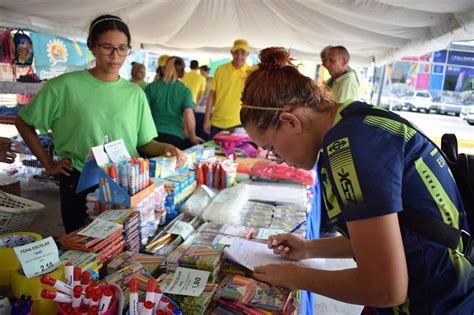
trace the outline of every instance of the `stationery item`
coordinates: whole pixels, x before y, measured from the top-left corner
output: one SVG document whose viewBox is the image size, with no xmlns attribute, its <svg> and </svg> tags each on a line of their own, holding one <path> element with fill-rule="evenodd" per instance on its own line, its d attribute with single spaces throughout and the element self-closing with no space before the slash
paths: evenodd
<svg viewBox="0 0 474 315">
<path fill-rule="evenodd" d="M 226 258 L 238 263 L 247 268 L 253 271 L 258 266 L 269 264 L 293 263 L 312 268 L 323 268 L 325 259 L 307 259 L 296 261 L 287 260 L 278 255 L 275 255 L 271 249 L 270 249 L 264 244 L 247 240 L 234 238 L 230 247 L 226 248 L 224 252 Z"/>
<path fill-rule="evenodd" d="M 59 258 L 58 249 L 52 237 L 48 237 L 48 238 L 24 245 L 15 247 L 13 248 L 21 264 L 24 274 L 29 278 L 51 272 L 53 270 L 59 265 Z"/>
<path fill-rule="evenodd" d="M 103 291 L 104 292 L 99 304 L 99 313 L 102 314 L 108 310 L 106 309 L 108 309 L 113 296 L 113 292 L 111 290 L 107 289 Z"/>
<path fill-rule="evenodd" d="M 136 279 L 132 279 L 131 281 L 130 279 L 130 315 L 139 315 L 138 302 L 138 292 L 137 290 L 138 282 Z"/>
<path fill-rule="evenodd" d="M 146 301 L 154 301 L 155 299 L 155 292 L 157 281 L 156 279 L 152 278 L 151 277 L 148 281 L 148 284 L 146 294 Z"/>
<path fill-rule="evenodd" d="M 82 293 L 83 289 L 81 285 L 76 285 L 73 290 L 72 301 L 72 306 L 73 308 L 77 308 L 81 305 L 82 297 Z"/>
<path fill-rule="evenodd" d="M 73 271 L 73 286 L 76 286 L 81 284 L 81 272 L 82 272 L 81 268 L 77 267 L 75 267 Z"/>
<path fill-rule="evenodd" d="M 40 279 L 41 283 L 48 285 L 55 288 L 57 290 L 70 296 L 72 296 L 73 288 L 73 287 L 59 280 L 54 279 L 46 275 L 43 275 Z"/>
<path fill-rule="evenodd" d="M 73 285 L 73 275 L 74 265 L 72 262 L 68 262 L 64 265 L 65 279 L 65 283 L 69 285 Z"/>
<path fill-rule="evenodd" d="M 72 299 L 70 295 L 67 295 L 63 293 L 59 292 L 55 292 L 45 289 L 44 288 L 41 292 L 41 296 L 42 298 L 54 300 L 54 301 L 62 303 L 72 303 Z"/>
<path fill-rule="evenodd" d="M 294 233 L 299 230 L 302 226 L 302 225 L 306 223 L 306 221 L 303 221 L 300 223 L 291 230 L 290 233 Z"/>
<path fill-rule="evenodd" d="M 82 273 L 81 280 L 81 284 L 84 290 L 89 286 L 89 284 L 91 277 L 91 273 L 86 271 Z"/>
</svg>

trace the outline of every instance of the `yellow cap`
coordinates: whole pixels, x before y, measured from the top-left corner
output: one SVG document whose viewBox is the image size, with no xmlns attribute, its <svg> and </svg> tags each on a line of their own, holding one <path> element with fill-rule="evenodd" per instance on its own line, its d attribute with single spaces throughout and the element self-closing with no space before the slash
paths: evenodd
<svg viewBox="0 0 474 315">
<path fill-rule="evenodd" d="M 235 39 L 233 46 L 231 50 L 233 52 L 239 49 L 241 49 L 246 52 L 249 52 L 250 48 L 249 47 L 248 41 L 243 39 L 237 39 L 236 41 Z"/>
<path fill-rule="evenodd" d="M 167 61 L 170 57 L 169 55 L 164 55 L 160 56 L 158 60 L 158 64 L 160 67 L 164 67 L 165 66 Z"/>
</svg>

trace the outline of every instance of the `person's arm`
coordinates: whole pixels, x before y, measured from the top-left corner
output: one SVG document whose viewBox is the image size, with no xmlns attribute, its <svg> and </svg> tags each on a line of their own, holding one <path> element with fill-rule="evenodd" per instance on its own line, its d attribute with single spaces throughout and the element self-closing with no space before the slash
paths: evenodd
<svg viewBox="0 0 474 315">
<path fill-rule="evenodd" d="M 10 138 L 0 137 L 0 162 L 8 163 L 12 163 L 15 161 L 16 155 L 12 150 L 12 145 L 14 148 L 14 150 L 18 150 L 18 144 L 17 142 L 13 142 Z"/>
<path fill-rule="evenodd" d="M 184 111 L 185 127 L 186 125 L 187 134 L 191 143 L 194 145 L 196 145 L 204 141 L 201 138 L 197 137 L 195 131 L 195 124 L 196 126 L 194 111 L 192 108 L 186 108 Z"/>
<path fill-rule="evenodd" d="M 195 106 L 196 107 L 200 104 L 204 95 L 202 91 L 199 91 L 197 95 Z"/>
<path fill-rule="evenodd" d="M 211 126 L 211 116 L 214 105 L 215 97 L 216 92 L 214 90 L 210 90 L 209 94 L 207 98 L 206 109 L 204 119 L 204 124 L 203 129 L 205 133 L 210 134 Z"/>
<path fill-rule="evenodd" d="M 294 289 L 302 289 L 314 292 L 338 300 L 353 304 L 368 305 L 376 307 L 389 307 L 402 304 L 406 299 L 408 287 L 408 275 L 407 266 L 397 214 L 393 213 L 387 215 L 366 219 L 348 222 L 348 226 L 352 246 L 357 264 L 357 268 L 342 270 L 330 271 L 308 268 L 293 264 L 275 265 L 269 265 L 257 267 L 254 274 L 255 278 L 269 283 Z"/>
<path fill-rule="evenodd" d="M 177 168 L 181 168 L 184 164 L 186 160 L 186 155 L 180 150 L 174 146 L 170 144 L 159 142 L 155 140 L 151 140 L 150 142 L 140 147 L 139 146 L 139 150 L 149 156 L 158 156 L 162 155 L 171 156 L 176 156 L 177 160 Z"/>
<path fill-rule="evenodd" d="M 73 169 L 71 161 L 67 158 L 63 159 L 60 161 L 55 161 L 49 156 L 47 152 L 43 147 L 35 130 L 35 128 L 29 125 L 19 116 L 17 116 L 15 121 L 15 125 L 20 134 L 25 142 L 32 152 L 45 168 L 49 173 L 56 175 L 63 174 L 68 176 Z"/>
</svg>

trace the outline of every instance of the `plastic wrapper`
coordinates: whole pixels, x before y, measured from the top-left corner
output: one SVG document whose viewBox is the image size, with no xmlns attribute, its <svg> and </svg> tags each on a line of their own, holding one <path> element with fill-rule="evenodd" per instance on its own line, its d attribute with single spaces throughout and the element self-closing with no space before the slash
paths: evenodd
<svg viewBox="0 0 474 315">
<path fill-rule="evenodd" d="M 241 211 L 248 199 L 248 187 L 245 185 L 237 185 L 230 188 L 220 191 L 216 197 L 211 202 L 205 210 L 202 216 L 204 220 L 220 224 L 232 224 L 230 223 L 238 224 L 241 220 Z"/>
<path fill-rule="evenodd" d="M 311 171 L 300 169 L 284 164 L 279 164 L 265 160 L 261 161 L 257 161 L 252 167 L 250 173 L 251 178 L 260 178 L 276 180 L 282 180 L 292 182 L 300 183 L 309 186 L 315 185 L 315 173 L 312 169 Z"/>
<path fill-rule="evenodd" d="M 180 211 L 186 213 L 193 215 L 202 215 L 203 211 L 209 204 L 216 195 L 214 191 L 208 187 L 204 185 L 197 187 L 196 189 L 191 197 L 181 206 Z"/>
</svg>

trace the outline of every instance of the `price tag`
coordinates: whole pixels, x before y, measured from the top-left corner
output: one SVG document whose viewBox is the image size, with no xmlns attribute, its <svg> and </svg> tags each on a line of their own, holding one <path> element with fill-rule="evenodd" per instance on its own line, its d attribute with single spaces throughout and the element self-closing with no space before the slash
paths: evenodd
<svg viewBox="0 0 474 315">
<path fill-rule="evenodd" d="M 179 235 L 184 239 L 187 239 L 189 236 L 194 230 L 193 226 L 191 224 L 184 222 L 180 221 L 176 221 L 170 228 L 167 232 L 167 233 Z"/>
<path fill-rule="evenodd" d="M 78 235 L 86 236 L 99 239 L 104 239 L 108 237 L 122 227 L 122 225 L 112 222 L 96 218 L 92 223 L 78 233 Z"/>
<path fill-rule="evenodd" d="M 24 273 L 27 278 L 29 278 L 51 272 L 53 270 L 59 265 L 59 258 L 58 249 L 52 237 L 48 237 L 48 238 L 32 243 L 26 245 L 15 247 L 14 250 L 21 264 Z"/>
<path fill-rule="evenodd" d="M 181 295 L 192 296 L 196 297 L 200 295 L 204 290 L 211 272 L 205 271 L 178 267 L 175 273 L 171 283 L 163 287 L 163 292 L 165 293 Z"/>
<path fill-rule="evenodd" d="M 122 161 L 129 161 L 131 158 L 130 154 L 129 154 L 124 142 L 123 139 L 121 139 L 105 144 L 104 146 L 108 156 L 115 163 L 119 163 Z"/>
</svg>

